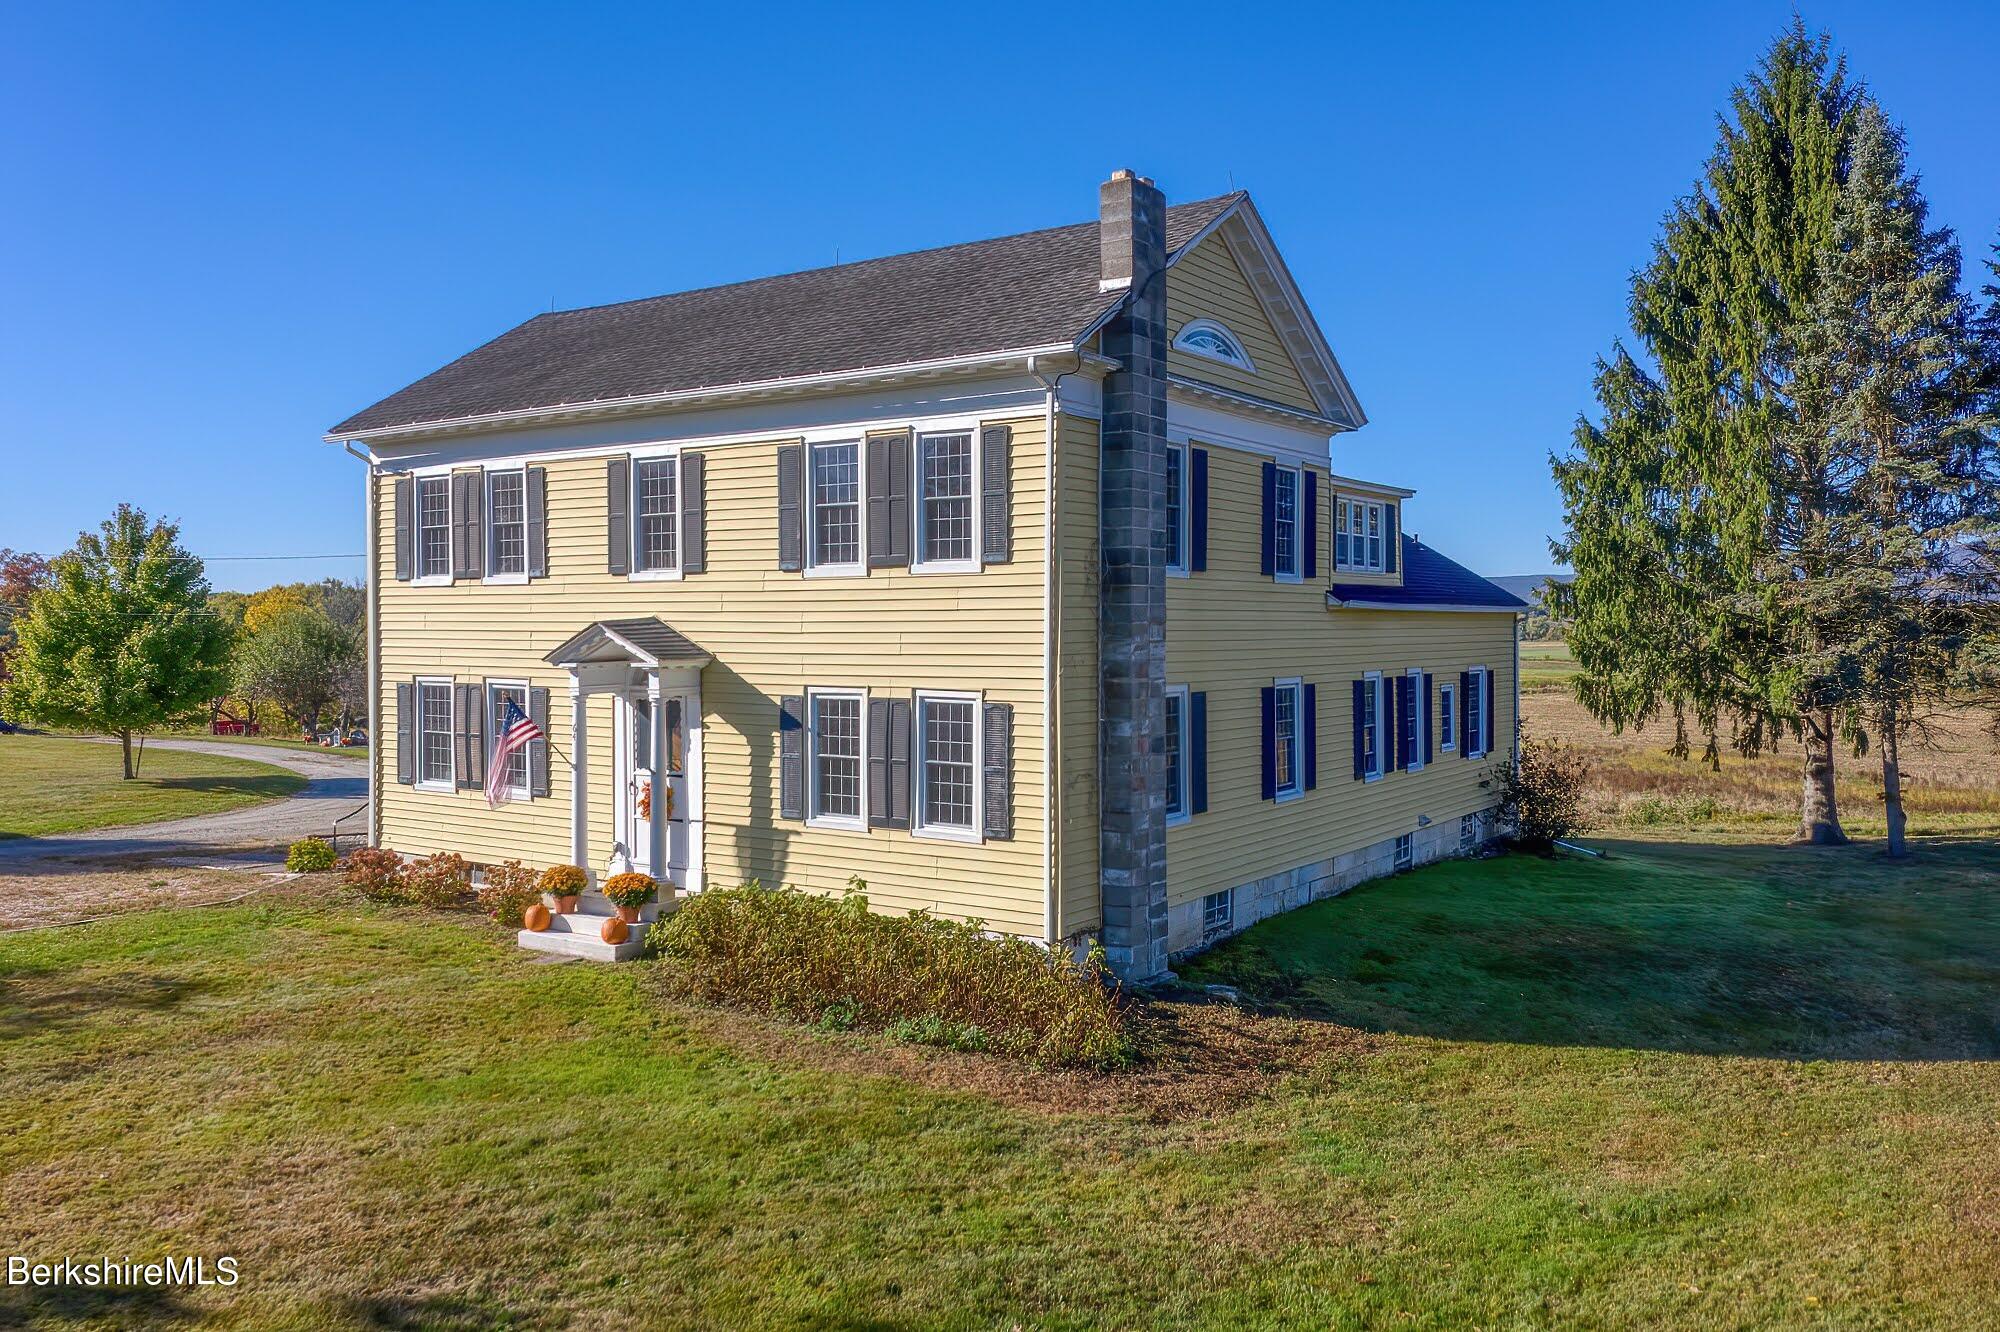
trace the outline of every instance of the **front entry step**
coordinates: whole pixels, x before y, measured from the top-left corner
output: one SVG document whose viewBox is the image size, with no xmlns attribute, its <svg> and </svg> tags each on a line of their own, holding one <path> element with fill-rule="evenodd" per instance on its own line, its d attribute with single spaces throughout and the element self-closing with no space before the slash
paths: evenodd
<svg viewBox="0 0 2000 1332">
<path fill-rule="evenodd" d="M 520 930 L 517 934 L 518 946 L 532 951 L 606 962 L 620 962 L 636 959 L 644 951 L 644 935 L 661 913 L 662 903 L 650 903 L 640 910 L 641 920 L 631 925 L 628 939 L 616 945 L 605 942 L 600 933 L 605 922 L 616 911 L 602 896 L 591 894 L 584 897 L 577 912 L 552 915 L 550 927 L 545 931 Z"/>
</svg>

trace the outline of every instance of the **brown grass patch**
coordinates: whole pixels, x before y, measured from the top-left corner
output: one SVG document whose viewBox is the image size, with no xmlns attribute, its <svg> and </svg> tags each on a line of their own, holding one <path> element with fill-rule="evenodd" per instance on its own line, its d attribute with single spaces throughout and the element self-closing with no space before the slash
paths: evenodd
<svg viewBox="0 0 2000 1332">
<path fill-rule="evenodd" d="M 212 903 L 271 885 L 273 877 L 261 872 L 120 862 L 78 862 L 74 868 L 25 874 L 0 874 L 0 930 L 59 925 L 137 911 Z"/>
</svg>

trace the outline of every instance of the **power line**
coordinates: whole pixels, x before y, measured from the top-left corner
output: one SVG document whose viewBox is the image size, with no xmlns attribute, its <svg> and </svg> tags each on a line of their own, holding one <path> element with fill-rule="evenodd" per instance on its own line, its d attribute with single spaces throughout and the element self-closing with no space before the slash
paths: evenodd
<svg viewBox="0 0 2000 1332">
<path fill-rule="evenodd" d="M 362 553 L 339 553 L 335 554 L 265 555 L 206 556 L 197 557 L 207 562 L 268 561 L 309 560 L 358 559 L 366 558 Z"/>
</svg>

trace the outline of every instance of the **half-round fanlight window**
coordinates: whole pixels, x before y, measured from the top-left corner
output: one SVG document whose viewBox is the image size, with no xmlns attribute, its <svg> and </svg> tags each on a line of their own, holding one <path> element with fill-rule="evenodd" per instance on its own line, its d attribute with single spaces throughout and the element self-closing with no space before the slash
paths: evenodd
<svg viewBox="0 0 2000 1332">
<path fill-rule="evenodd" d="M 1175 348 L 1233 365 L 1254 373 L 1255 367 L 1239 340 L 1224 325 L 1209 319 L 1194 319 L 1185 324 L 1172 343 Z"/>
</svg>

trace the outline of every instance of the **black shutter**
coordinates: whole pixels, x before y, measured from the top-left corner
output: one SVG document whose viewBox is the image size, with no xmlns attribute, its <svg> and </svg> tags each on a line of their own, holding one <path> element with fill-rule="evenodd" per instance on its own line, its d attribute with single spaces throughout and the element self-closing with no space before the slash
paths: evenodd
<svg viewBox="0 0 2000 1332">
<path fill-rule="evenodd" d="M 1274 463 L 1264 462 L 1262 468 L 1261 574 L 1272 577 L 1275 573 L 1275 517 L 1277 482 L 1277 468 Z"/>
<path fill-rule="evenodd" d="M 1389 704 L 1387 711 L 1389 734 L 1386 738 L 1385 771 L 1400 771 L 1405 765 L 1402 714 L 1404 696 L 1402 686 L 1403 676 L 1384 676 L 1383 687 L 1389 688 Z"/>
<path fill-rule="evenodd" d="M 800 696 L 785 696 L 781 701 L 779 748 L 780 768 L 780 819 L 801 820 L 804 816 L 804 698 Z"/>
<path fill-rule="evenodd" d="M 1209 468 L 1208 449 L 1190 448 L 1190 572 L 1206 571 L 1208 559 Z"/>
<path fill-rule="evenodd" d="M 913 735 L 911 702 L 906 699 L 891 700 L 889 711 L 889 810 L 887 826 L 905 828 L 911 826 L 912 757 Z"/>
<path fill-rule="evenodd" d="M 397 477 L 394 482 L 394 578 L 399 581 L 410 581 L 413 577 L 414 486 L 411 477 Z"/>
<path fill-rule="evenodd" d="M 484 689 L 480 684 L 462 685 L 455 685 L 454 729 L 456 785 L 462 789 L 477 789 L 483 785 L 485 752 L 483 742 Z"/>
<path fill-rule="evenodd" d="M 529 748 L 530 793 L 532 798 L 546 798 L 550 795 L 548 727 L 549 691 L 546 687 L 530 687 L 529 692 L 529 716 L 545 737 L 531 742 Z"/>
<path fill-rule="evenodd" d="M 1417 761 L 1416 739 L 1419 728 L 1417 711 L 1419 682 L 1416 678 L 1406 674 L 1399 677 L 1404 701 L 1403 729 L 1405 734 L 1404 743 L 1405 752 L 1402 765 L 1405 770 L 1410 769 Z"/>
<path fill-rule="evenodd" d="M 991 565 L 1011 562 L 1011 426 L 988 426 L 982 430 L 980 443 L 982 486 L 982 561 Z"/>
<path fill-rule="evenodd" d="M 911 431 L 875 436 L 867 439 L 866 480 L 869 567 L 906 567 L 910 564 L 911 540 L 910 500 L 911 474 Z"/>
<path fill-rule="evenodd" d="M 397 780 L 399 784 L 413 784 L 415 780 L 414 704 L 415 688 L 411 682 L 398 682 L 395 687 Z"/>
<path fill-rule="evenodd" d="M 484 475 L 482 471 L 453 472 L 451 479 L 451 497 L 453 528 L 453 578 L 476 580 L 484 576 Z"/>
<path fill-rule="evenodd" d="M 1266 686 L 1261 689 L 1261 771 L 1260 797 L 1264 800 L 1274 800 L 1276 796 L 1275 695 L 1275 688 Z"/>
<path fill-rule="evenodd" d="M 1495 727 L 1494 716 L 1494 672 L 1490 668 L 1484 672 L 1485 705 L 1482 711 L 1482 752 L 1491 754 L 1493 748 L 1493 739 Z"/>
<path fill-rule="evenodd" d="M 615 575 L 628 574 L 631 569 L 630 547 L 631 543 L 631 527 L 629 518 L 631 461 L 628 457 L 614 457 L 607 461 L 607 512 L 608 572 Z"/>
<path fill-rule="evenodd" d="M 1434 685 L 1434 676 L 1426 671 L 1422 677 L 1423 696 L 1422 705 L 1422 729 L 1424 737 L 1424 762 L 1427 767 L 1434 760 L 1436 719 Z"/>
<path fill-rule="evenodd" d="M 983 747 L 983 804 L 984 836 L 990 840 L 1012 840 L 1011 803 L 1012 705 L 989 703 L 983 705 L 982 743 Z"/>
<path fill-rule="evenodd" d="M 884 698 L 870 698 L 868 702 L 867 725 L 867 820 L 871 827 L 891 826 L 890 743 L 890 720 L 891 700 Z"/>
<path fill-rule="evenodd" d="M 785 571 L 798 571 L 802 569 L 803 506 L 802 502 L 804 454 L 803 445 L 782 445 L 777 452 L 777 489 L 778 567 Z"/>
<path fill-rule="evenodd" d="M 1399 538 L 1397 534 L 1397 505 L 1391 502 L 1383 504 L 1384 571 L 1392 573 L 1397 570 L 1398 564 Z"/>
<path fill-rule="evenodd" d="M 683 452 L 680 463 L 681 526 L 681 570 L 683 574 L 697 574 L 706 572 L 705 509 L 705 459 L 703 454 Z"/>
<path fill-rule="evenodd" d="M 1471 758 L 1473 746 L 1468 705 L 1472 689 L 1472 674 L 1468 671 L 1460 671 L 1457 700 L 1457 721 L 1459 752 L 1463 758 Z"/>
<path fill-rule="evenodd" d="M 1301 468 L 1303 500 L 1299 530 L 1302 542 L 1302 575 L 1304 580 L 1312 580 L 1317 578 L 1318 504 L 1317 475 L 1309 468 Z"/>
<path fill-rule="evenodd" d="M 528 467 L 525 474 L 525 496 L 527 577 L 542 578 L 547 576 L 547 572 L 546 467 Z"/>
<path fill-rule="evenodd" d="M 1358 679 L 1352 682 L 1352 760 L 1354 780 L 1363 780 L 1366 775 L 1365 732 L 1366 715 L 1365 681 Z"/>
<path fill-rule="evenodd" d="M 1316 788 L 1317 776 L 1317 727 L 1316 684 L 1306 683 L 1302 685 L 1302 738 L 1304 789 L 1310 790 Z"/>
<path fill-rule="evenodd" d="M 1188 695 L 1188 737 L 1190 780 L 1190 799 L 1191 813 L 1205 813 L 1208 807 L 1206 704 L 1205 691 L 1196 691 Z"/>
</svg>

